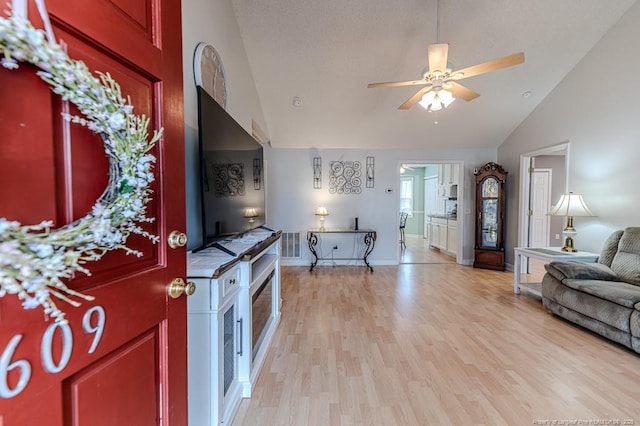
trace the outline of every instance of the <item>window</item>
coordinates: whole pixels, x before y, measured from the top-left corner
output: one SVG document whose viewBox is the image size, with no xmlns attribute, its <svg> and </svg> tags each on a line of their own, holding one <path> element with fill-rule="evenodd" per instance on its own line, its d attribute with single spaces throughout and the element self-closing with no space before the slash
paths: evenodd
<svg viewBox="0 0 640 426">
<path fill-rule="evenodd" d="M 400 184 L 400 211 L 408 213 L 408 217 L 413 217 L 413 199 L 414 177 L 401 177 Z"/>
</svg>

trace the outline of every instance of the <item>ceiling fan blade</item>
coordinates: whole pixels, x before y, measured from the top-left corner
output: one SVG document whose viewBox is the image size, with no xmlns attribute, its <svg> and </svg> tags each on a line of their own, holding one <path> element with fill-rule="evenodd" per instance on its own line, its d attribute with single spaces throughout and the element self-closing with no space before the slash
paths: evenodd
<svg viewBox="0 0 640 426">
<path fill-rule="evenodd" d="M 432 44 L 428 46 L 428 56 L 429 72 L 432 73 L 435 71 L 445 72 L 447 68 L 448 50 L 449 44 Z"/>
<path fill-rule="evenodd" d="M 446 88 L 453 94 L 455 98 L 459 98 L 466 101 L 470 101 L 480 96 L 479 94 L 471 89 L 456 82 L 451 81 L 446 84 L 451 86 Z"/>
<path fill-rule="evenodd" d="M 400 105 L 398 109 L 405 110 L 409 109 L 419 101 L 421 100 L 422 96 L 431 90 L 430 86 L 429 88 L 423 88 L 421 89 L 412 96 L 401 105 Z"/>
<path fill-rule="evenodd" d="M 508 56 L 472 66 L 451 72 L 453 79 L 458 80 L 482 74 L 494 71 L 499 69 L 522 64 L 524 61 L 524 52 L 520 52 Z"/>
<path fill-rule="evenodd" d="M 387 87 L 397 87 L 415 85 L 420 85 L 429 84 L 427 81 L 423 80 L 416 80 L 414 81 L 389 82 L 377 83 L 371 83 L 367 85 L 368 88 Z"/>
</svg>

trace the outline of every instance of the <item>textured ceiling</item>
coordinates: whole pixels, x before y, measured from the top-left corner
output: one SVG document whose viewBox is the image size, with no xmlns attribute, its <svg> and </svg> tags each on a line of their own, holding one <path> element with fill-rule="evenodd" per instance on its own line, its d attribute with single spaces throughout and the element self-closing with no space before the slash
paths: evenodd
<svg viewBox="0 0 640 426">
<path fill-rule="evenodd" d="M 272 143 L 276 147 L 359 148 L 484 148 L 499 146 L 508 136 L 618 20 L 636 0 L 440 0 L 440 42 L 449 44 L 449 61 L 458 69 L 521 51 L 525 53 L 525 64 L 462 80 L 464 84 L 482 96 L 470 102 L 458 100 L 436 116 L 417 105 L 405 112 L 396 108 L 418 89 L 409 87 L 367 89 L 367 83 L 418 79 L 427 63 L 426 46 L 436 42 L 436 0 L 232 0 L 249 60 Z M 303 102 L 297 107 L 293 105 L 294 96 Z M 528 98 L 521 96 L 527 91 L 532 93 Z"/>
</svg>

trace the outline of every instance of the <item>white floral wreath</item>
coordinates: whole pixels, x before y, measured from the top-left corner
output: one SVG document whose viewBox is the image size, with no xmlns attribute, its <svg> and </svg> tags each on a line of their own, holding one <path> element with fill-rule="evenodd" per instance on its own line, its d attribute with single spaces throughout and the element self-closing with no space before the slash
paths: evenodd
<svg viewBox="0 0 640 426">
<path fill-rule="evenodd" d="M 62 114 L 66 120 L 85 126 L 102 137 L 109 162 L 109 180 L 107 188 L 87 215 L 71 223 L 53 230 L 53 221 L 47 221 L 34 225 L 25 225 L 0 217 L 0 298 L 10 293 L 17 296 L 26 310 L 41 306 L 46 316 L 52 317 L 57 322 L 65 322 L 64 313 L 55 305 L 52 296 L 76 306 L 81 304 L 67 296 L 73 296 L 93 301 L 93 296 L 84 295 L 68 288 L 63 279 L 72 278 L 77 271 L 90 275 L 90 271 L 83 266 L 86 262 L 99 260 L 108 250 L 122 249 L 131 254 L 142 256 L 140 252 L 125 246 L 129 234 L 140 234 L 157 243 L 158 238 L 142 229 L 136 222 L 151 222 L 155 219 L 146 216 L 146 204 L 151 198 L 149 184 L 155 179 L 151 169 L 156 157 L 148 153 L 161 136 L 162 130 L 156 131 L 149 142 L 147 130 L 149 118 L 134 115 L 130 99 L 123 99 L 119 86 L 109 74 L 97 73 L 97 79 L 82 61 L 71 59 L 61 47 L 50 38 L 48 42 L 42 30 L 34 28 L 28 19 L 7 13 L 8 17 L 0 17 L 0 64 L 9 69 L 18 68 L 18 62 L 28 62 L 41 69 L 36 74 L 51 86 L 52 91 L 76 106 L 84 117 Z"/>
</svg>

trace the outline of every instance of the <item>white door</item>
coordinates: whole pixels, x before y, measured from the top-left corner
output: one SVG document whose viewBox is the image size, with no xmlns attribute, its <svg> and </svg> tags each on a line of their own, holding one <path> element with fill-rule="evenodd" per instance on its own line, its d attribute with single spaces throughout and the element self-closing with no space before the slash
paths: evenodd
<svg viewBox="0 0 640 426">
<path fill-rule="evenodd" d="M 531 199 L 530 208 L 531 212 L 530 221 L 530 236 L 529 247 L 549 247 L 550 223 L 549 216 L 546 214 L 550 211 L 551 205 L 551 193 L 552 169 L 534 169 L 532 176 L 531 195 Z"/>
</svg>

